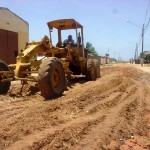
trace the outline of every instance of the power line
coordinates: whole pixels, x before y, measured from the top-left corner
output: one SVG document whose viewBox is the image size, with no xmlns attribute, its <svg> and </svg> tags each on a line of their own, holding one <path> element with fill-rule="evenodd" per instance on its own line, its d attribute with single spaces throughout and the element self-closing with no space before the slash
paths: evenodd
<svg viewBox="0 0 150 150">
<path fill-rule="evenodd" d="M 148 22 L 144 30 L 146 31 L 147 28 L 150 22 L 150 17 L 148 21 Z"/>
<path fill-rule="evenodd" d="M 138 43 L 138 47 L 139 47 L 142 41 L 142 32 L 139 37 L 139 39 L 137 43 Z M 144 33 L 146 31 L 150 22 L 150 17 L 148 21 L 148 22 L 145 28 L 144 29 Z"/>
<path fill-rule="evenodd" d="M 148 3 L 146 11 L 145 16 L 143 27 L 142 33 L 141 33 L 138 41 L 140 41 L 136 43 L 138 43 L 138 47 L 141 45 L 143 33 L 145 33 L 145 32 L 147 29 L 150 22 L 150 17 L 149 19 L 146 26 L 145 25 L 145 29 L 144 27 L 147 17 L 148 12 L 150 7 L 150 0 L 148 0 Z"/>
<path fill-rule="evenodd" d="M 144 24 L 145 24 L 147 16 L 150 6 L 150 0 L 148 0 L 148 4 L 145 15 Z"/>
</svg>

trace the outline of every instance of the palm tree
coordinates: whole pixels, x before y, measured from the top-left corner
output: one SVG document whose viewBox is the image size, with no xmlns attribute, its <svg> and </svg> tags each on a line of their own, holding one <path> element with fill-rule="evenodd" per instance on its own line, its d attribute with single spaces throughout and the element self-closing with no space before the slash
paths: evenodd
<svg viewBox="0 0 150 150">
<path fill-rule="evenodd" d="M 94 55 L 94 56 L 98 56 L 98 54 L 94 47 L 93 47 L 92 43 L 88 42 L 86 44 L 86 48 L 88 53 Z"/>
</svg>

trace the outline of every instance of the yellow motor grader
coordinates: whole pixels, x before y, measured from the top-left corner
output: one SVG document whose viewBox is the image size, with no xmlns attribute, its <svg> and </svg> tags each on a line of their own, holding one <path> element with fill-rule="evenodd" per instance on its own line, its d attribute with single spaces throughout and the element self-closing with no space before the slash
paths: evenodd
<svg viewBox="0 0 150 150">
<path fill-rule="evenodd" d="M 99 61 L 95 59 L 88 58 L 87 51 L 84 47 L 83 26 L 73 19 L 62 19 L 60 20 L 55 20 L 47 23 L 49 28 L 50 38 L 44 36 L 40 41 L 36 42 L 34 41 L 30 43 L 26 43 L 25 49 L 20 50 L 18 55 L 16 58 L 16 64 L 7 65 L 4 61 L 0 60 L 0 94 L 4 94 L 7 93 L 11 84 L 11 81 L 20 80 L 22 84 L 26 84 L 28 81 L 37 82 L 42 96 L 46 99 L 52 98 L 52 97 L 61 95 L 63 93 L 68 79 L 69 81 L 72 75 L 81 75 L 81 74 L 86 76 L 87 80 L 94 80 L 98 77 L 100 77 L 100 70 Z M 71 43 L 64 45 L 62 43 L 62 37 L 61 35 L 63 30 L 67 30 L 69 29 L 74 30 L 76 35 L 76 44 L 72 45 Z M 55 47 L 52 43 L 52 34 L 53 28 L 57 29 L 58 33 L 58 42 Z M 81 31 L 81 36 L 79 35 Z"/>
</svg>

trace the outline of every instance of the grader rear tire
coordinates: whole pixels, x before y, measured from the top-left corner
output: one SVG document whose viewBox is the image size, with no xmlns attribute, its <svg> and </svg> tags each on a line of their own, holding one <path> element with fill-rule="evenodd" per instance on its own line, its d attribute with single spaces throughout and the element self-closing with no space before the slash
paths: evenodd
<svg viewBox="0 0 150 150">
<path fill-rule="evenodd" d="M 6 79 L 6 76 L 2 74 L 0 74 L 0 94 L 6 94 L 8 91 L 10 87 L 10 82 L 3 82 L 2 84 L 1 80 L 3 79 Z M 0 59 L 0 71 L 10 71 L 10 70 L 5 62 Z"/>
<path fill-rule="evenodd" d="M 94 81 L 96 78 L 95 72 L 95 68 L 94 63 L 92 59 L 88 59 L 87 62 L 87 67 L 86 76 L 87 80 Z"/>
<path fill-rule="evenodd" d="M 39 77 L 38 81 L 40 90 L 41 91 L 41 95 L 46 99 L 53 98 L 51 97 L 59 96 L 64 92 L 65 84 L 65 75 L 64 70 L 62 64 L 58 58 L 54 57 L 51 57 L 46 59 L 41 63 L 38 73 L 39 71 Z"/>
<path fill-rule="evenodd" d="M 99 61 L 96 59 L 94 59 L 95 71 L 96 78 L 100 78 L 100 68 Z"/>
</svg>

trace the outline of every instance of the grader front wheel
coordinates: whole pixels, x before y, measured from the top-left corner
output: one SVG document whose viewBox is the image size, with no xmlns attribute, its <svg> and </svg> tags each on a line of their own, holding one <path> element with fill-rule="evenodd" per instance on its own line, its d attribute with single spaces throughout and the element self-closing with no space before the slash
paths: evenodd
<svg viewBox="0 0 150 150">
<path fill-rule="evenodd" d="M 94 59 L 95 71 L 96 78 L 100 78 L 100 68 L 99 61 L 96 59 Z"/>
<path fill-rule="evenodd" d="M 10 87 L 10 82 L 2 82 L 1 83 L 2 79 L 6 79 L 6 76 L 4 74 L 0 74 L 0 94 L 6 94 L 8 91 Z M 6 63 L 0 59 L 0 71 L 10 71 Z"/>
<path fill-rule="evenodd" d="M 87 80 L 89 80 L 94 81 L 96 78 L 95 72 L 95 68 L 94 63 L 92 59 L 88 59 L 87 62 L 87 70 L 86 68 L 87 72 L 86 70 L 86 76 Z"/>
<path fill-rule="evenodd" d="M 43 61 L 40 66 L 39 71 L 39 81 L 38 79 L 39 86 L 41 93 L 41 94 L 45 99 L 52 98 L 52 97 L 61 95 L 64 91 L 65 85 L 65 75 L 64 70 L 62 64 L 58 58 L 55 57 L 51 57 L 44 60 Z"/>
</svg>

